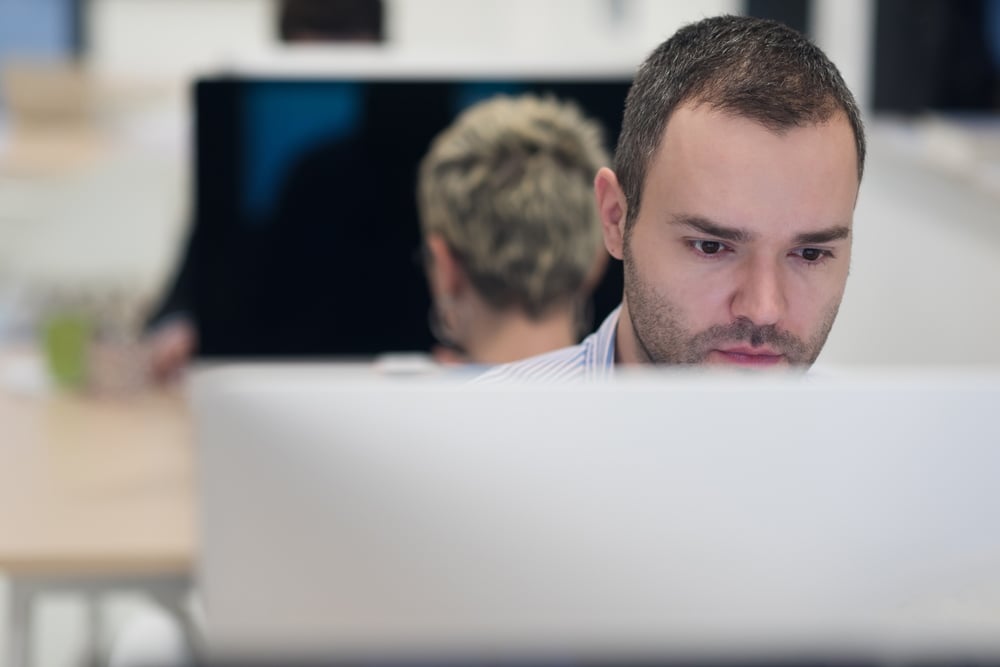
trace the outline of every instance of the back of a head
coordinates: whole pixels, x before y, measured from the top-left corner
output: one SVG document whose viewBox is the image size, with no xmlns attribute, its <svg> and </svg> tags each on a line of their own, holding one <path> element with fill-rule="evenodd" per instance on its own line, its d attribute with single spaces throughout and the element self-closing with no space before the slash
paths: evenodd
<svg viewBox="0 0 1000 667">
<path fill-rule="evenodd" d="M 499 309 L 518 308 L 532 317 L 539 317 L 554 307 L 566 304 L 580 294 L 602 247 L 602 235 L 592 189 L 593 179 L 599 167 L 608 164 L 601 127 L 570 104 L 526 95 L 518 97 L 497 96 L 467 110 L 435 139 L 420 168 L 417 191 L 423 235 L 440 234 L 458 259 L 475 289 L 490 306 Z"/>
<path fill-rule="evenodd" d="M 865 159 L 865 139 L 859 108 L 833 62 L 816 46 L 794 29 L 773 21 L 745 16 L 717 16 L 687 25 L 653 51 L 640 68 L 628 94 L 622 128 L 615 154 L 615 169 L 628 203 L 628 222 L 630 226 L 639 210 L 646 172 L 674 110 L 684 104 L 704 104 L 721 111 L 755 121 L 777 133 L 795 127 L 824 123 L 839 112 L 845 114 L 855 133 L 859 181 Z"/>
</svg>

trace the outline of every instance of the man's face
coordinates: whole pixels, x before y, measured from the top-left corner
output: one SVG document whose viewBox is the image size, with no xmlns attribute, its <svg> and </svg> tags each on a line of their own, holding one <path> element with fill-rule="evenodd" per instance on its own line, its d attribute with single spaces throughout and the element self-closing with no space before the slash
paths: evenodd
<svg viewBox="0 0 1000 667">
<path fill-rule="evenodd" d="M 810 365 L 820 354 L 842 299 L 849 268 L 853 213 L 858 188 L 857 161 L 853 131 L 845 115 L 837 114 L 826 124 L 795 127 L 778 134 L 753 121 L 714 110 L 705 105 L 684 105 L 674 112 L 647 172 L 640 210 L 632 228 L 625 232 L 626 203 L 612 171 L 602 170 L 596 182 L 608 251 L 625 261 L 625 297 L 615 354 L 620 362 L 699 363 L 750 366 Z"/>
</svg>

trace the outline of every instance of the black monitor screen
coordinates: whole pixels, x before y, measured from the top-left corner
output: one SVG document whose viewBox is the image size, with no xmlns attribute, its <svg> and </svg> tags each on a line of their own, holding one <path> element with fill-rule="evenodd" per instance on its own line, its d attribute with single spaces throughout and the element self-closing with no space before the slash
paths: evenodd
<svg viewBox="0 0 1000 667">
<path fill-rule="evenodd" d="M 366 81 L 339 79 L 273 80 L 220 78 L 200 81 L 195 88 L 196 145 L 195 224 L 189 248 L 191 303 L 200 332 L 202 356 L 363 356 L 392 351 L 427 351 L 434 345 L 428 324 L 429 297 L 423 271 L 418 262 L 419 236 L 415 191 L 417 166 L 435 136 L 467 106 L 496 94 L 530 92 L 576 102 L 583 112 L 604 124 L 609 151 L 617 139 L 629 80 L 482 80 Z M 621 300 L 621 264 L 613 262 L 594 296 L 595 325 Z"/>
</svg>

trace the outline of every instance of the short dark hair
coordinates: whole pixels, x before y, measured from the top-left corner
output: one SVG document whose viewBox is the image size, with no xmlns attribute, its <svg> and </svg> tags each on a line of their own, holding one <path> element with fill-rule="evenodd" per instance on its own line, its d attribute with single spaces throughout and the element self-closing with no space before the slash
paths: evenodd
<svg viewBox="0 0 1000 667">
<path fill-rule="evenodd" d="M 641 66 L 627 95 L 623 123 L 615 154 L 615 168 L 628 205 L 627 229 L 633 224 L 639 209 L 646 172 L 665 132 L 669 117 L 681 104 L 694 101 L 756 121 L 777 133 L 792 127 L 827 122 L 839 109 L 845 113 L 855 134 L 859 182 L 863 173 L 866 148 L 863 124 L 857 104 L 834 64 L 821 50 L 800 33 L 780 23 L 758 18 L 726 15 L 709 18 L 683 27 L 653 51 Z"/>
</svg>

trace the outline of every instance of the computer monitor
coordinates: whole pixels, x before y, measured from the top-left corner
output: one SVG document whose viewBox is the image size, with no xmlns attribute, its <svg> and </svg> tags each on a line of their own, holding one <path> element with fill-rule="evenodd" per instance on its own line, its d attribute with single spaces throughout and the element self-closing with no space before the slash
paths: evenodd
<svg viewBox="0 0 1000 667">
<path fill-rule="evenodd" d="M 385 352 L 429 350 L 434 342 L 428 324 L 430 302 L 423 269 L 418 263 L 419 235 L 415 190 L 418 164 L 434 138 L 459 112 L 475 102 L 502 93 L 534 93 L 571 101 L 605 127 L 607 148 L 613 150 L 620 127 L 630 76 L 567 74 L 533 76 L 522 72 L 508 75 L 349 75 L 296 77 L 272 75 L 206 78 L 195 84 L 195 203 L 187 280 L 200 337 L 199 353 L 205 357 L 367 356 Z M 614 260 L 594 295 L 593 326 L 620 302 L 622 290 L 621 264 Z"/>
<path fill-rule="evenodd" d="M 837 378 L 623 375 L 607 384 L 475 387 L 447 376 L 384 378 L 365 366 L 276 366 L 219 367 L 195 373 L 192 396 L 197 426 L 201 532 L 197 579 L 206 610 L 208 644 L 217 657 L 326 658 L 335 663 L 377 657 L 390 660 L 465 658 L 541 662 L 676 662 L 865 664 L 873 661 L 1000 660 L 1000 423 L 993 417 L 1000 398 L 1000 375 L 943 372 L 851 375 Z"/>
</svg>

